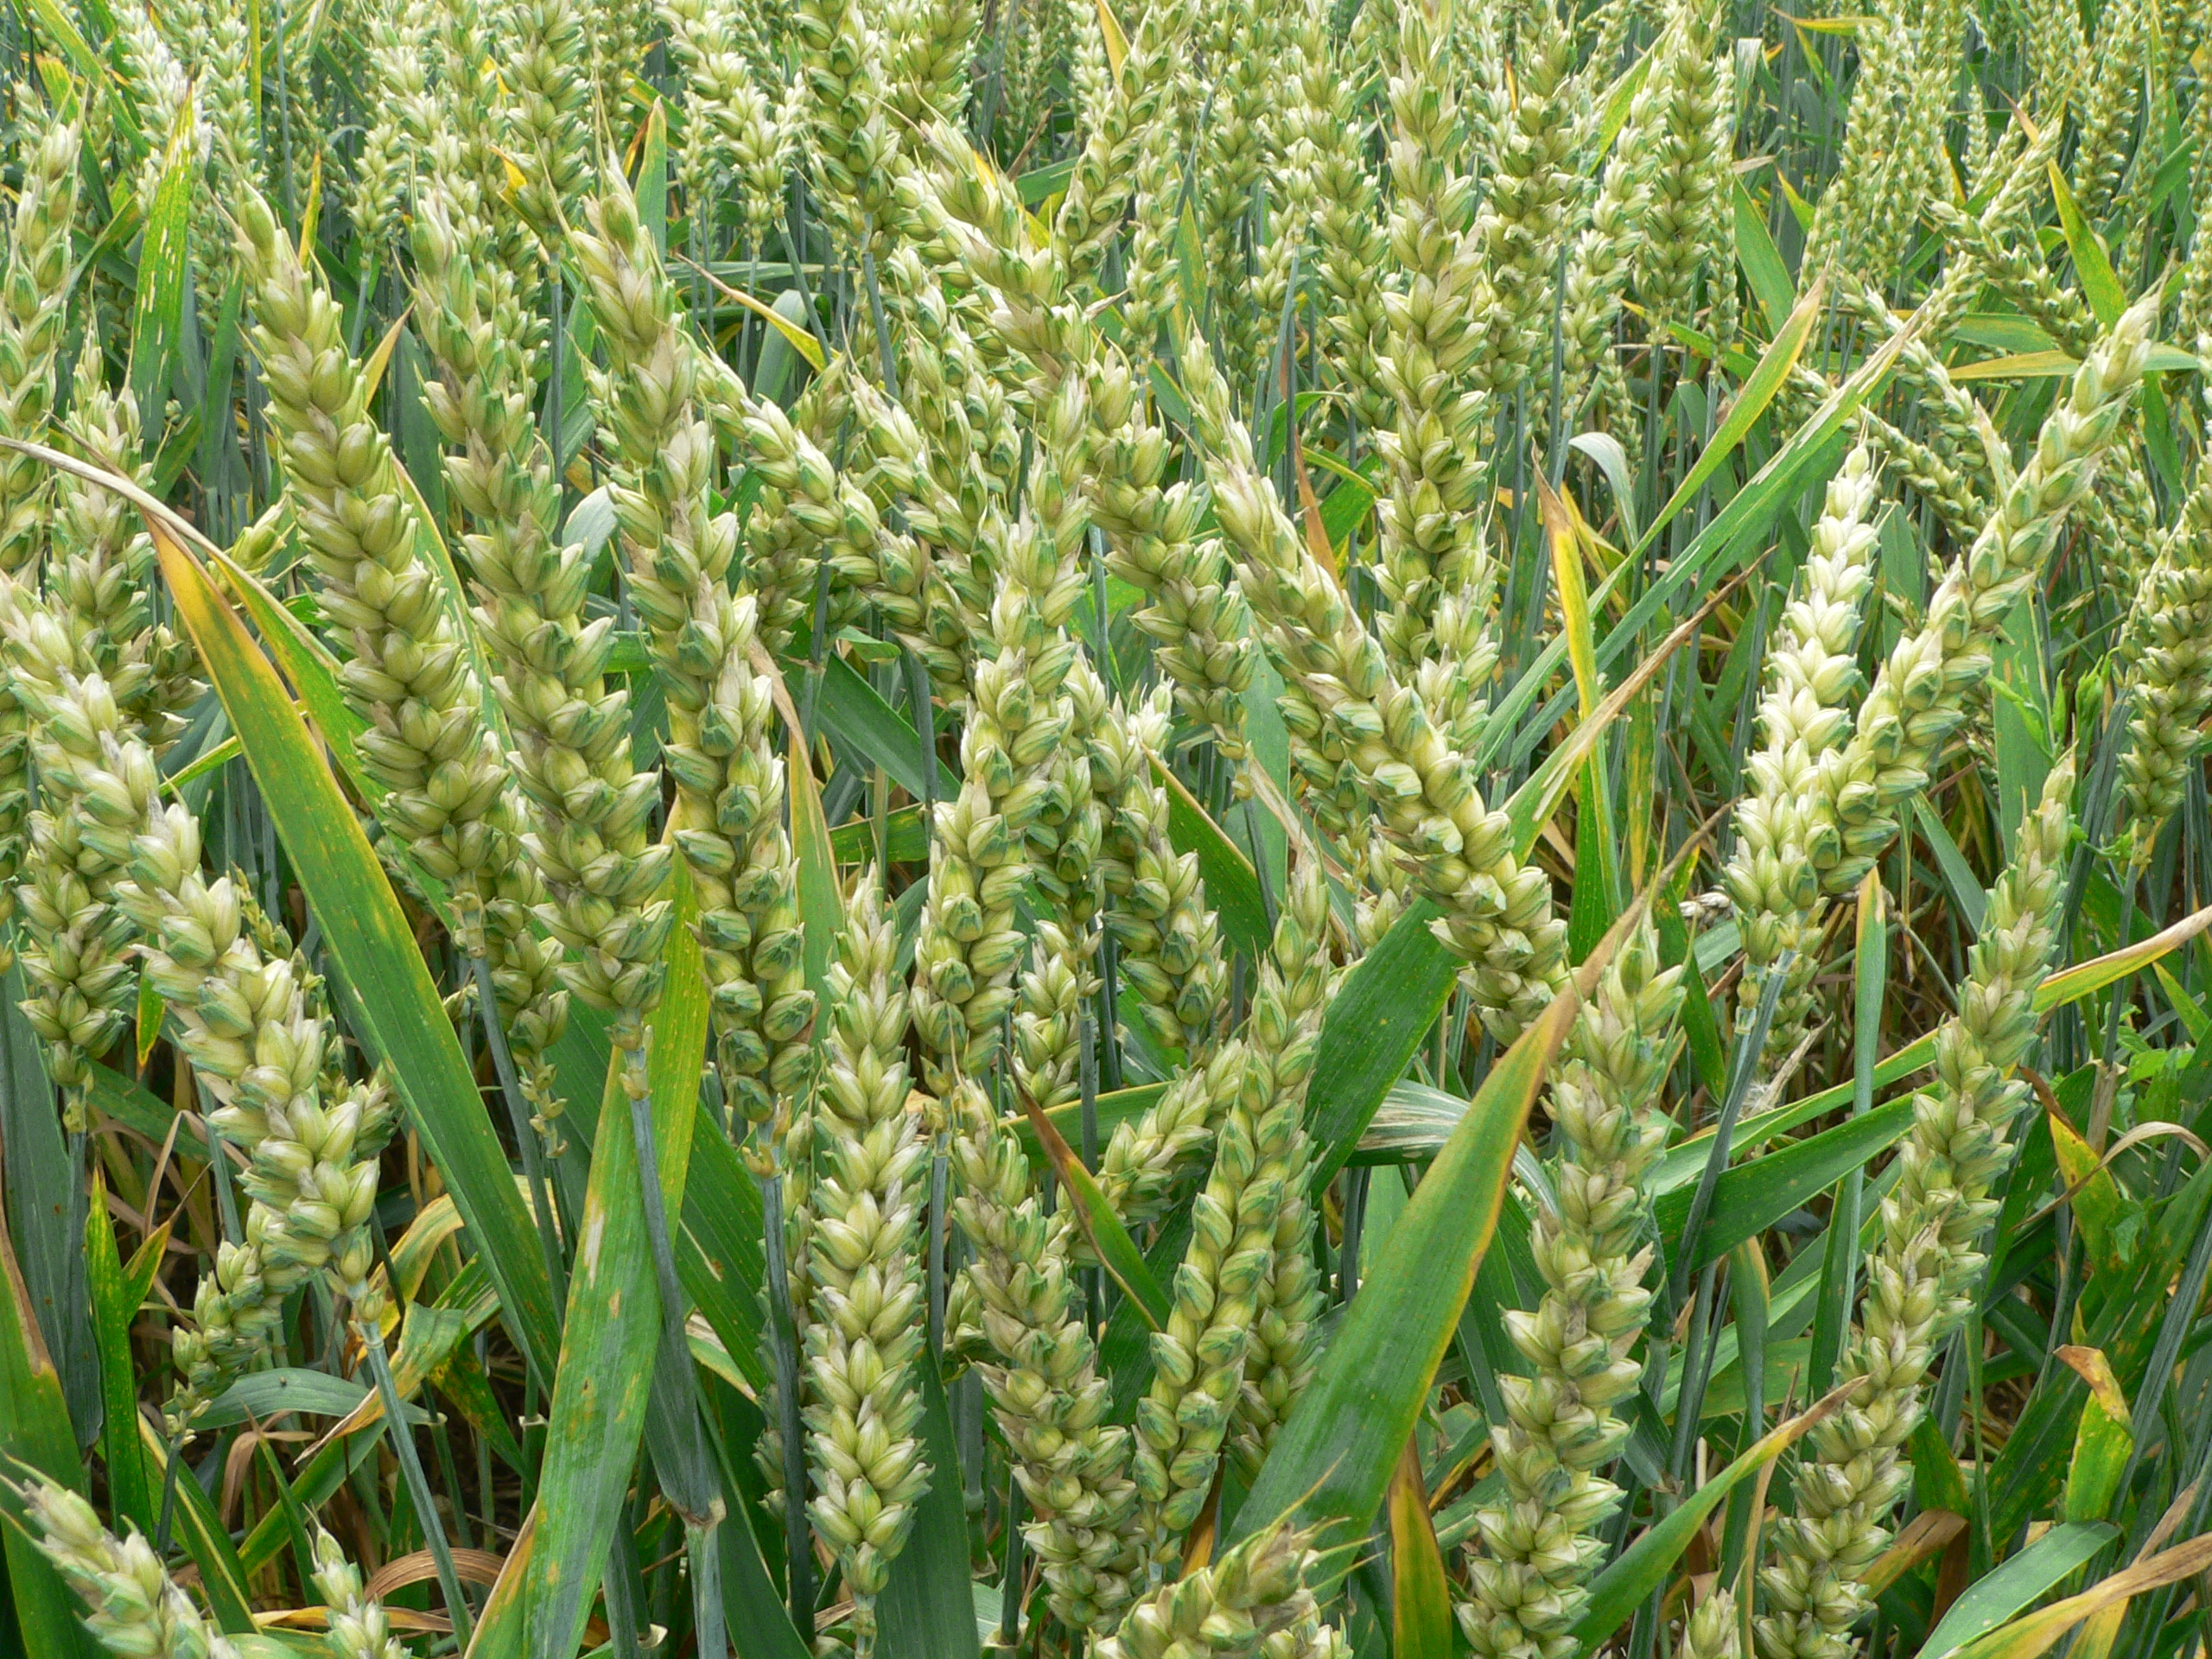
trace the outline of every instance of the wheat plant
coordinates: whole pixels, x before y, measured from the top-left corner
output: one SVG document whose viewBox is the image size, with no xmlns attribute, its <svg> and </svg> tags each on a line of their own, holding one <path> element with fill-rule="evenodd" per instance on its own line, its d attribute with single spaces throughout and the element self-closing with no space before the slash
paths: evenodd
<svg viewBox="0 0 2212 1659">
<path fill-rule="evenodd" d="M 1897 0 L 1799 14 L 1752 0 L 35 0 L 0 30 L 0 1652 L 58 1659 L 2192 1659 L 2212 1631 L 2212 33 L 2186 4 Z"/>
</svg>

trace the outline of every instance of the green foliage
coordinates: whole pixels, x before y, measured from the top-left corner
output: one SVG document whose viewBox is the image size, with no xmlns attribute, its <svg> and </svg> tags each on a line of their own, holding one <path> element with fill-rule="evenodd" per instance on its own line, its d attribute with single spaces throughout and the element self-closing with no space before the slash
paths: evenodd
<svg viewBox="0 0 2212 1659">
<path fill-rule="evenodd" d="M 2212 1504 L 2212 827 L 2199 730 L 2212 706 L 2212 89 L 2202 20 L 2150 0 L 1783 10 L 1702 0 L 611 0 L 34 1 L 0 19 L 0 1650 L 154 1659 L 739 1656 L 1928 1659 L 2167 1659 L 2200 1649 Z"/>
</svg>

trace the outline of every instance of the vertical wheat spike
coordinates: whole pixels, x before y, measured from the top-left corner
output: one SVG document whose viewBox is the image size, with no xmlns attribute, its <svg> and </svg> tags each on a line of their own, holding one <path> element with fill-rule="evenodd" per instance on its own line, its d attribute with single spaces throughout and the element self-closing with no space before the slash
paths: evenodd
<svg viewBox="0 0 2212 1659">
<path fill-rule="evenodd" d="M 1014 925 L 1014 905 L 1038 876 L 1031 834 L 1051 812 L 1068 808 L 1052 773 L 1073 714 L 1063 690 L 1077 650 L 1063 626 L 1083 586 L 1082 572 L 1068 558 L 1081 523 L 1069 509 L 1074 499 L 1048 442 L 1040 443 L 1025 511 L 992 555 L 1002 579 L 973 671 L 968 720 L 961 738 L 963 782 L 959 795 L 935 808 L 929 889 L 917 952 L 914 1018 L 932 1088 L 942 1091 L 954 1075 L 978 1078 L 995 1050 L 1023 941 Z M 1052 419 L 1065 432 L 1081 427 L 1080 384 L 1071 380 Z"/>
<path fill-rule="evenodd" d="M 905 1050 L 909 999 L 894 970 L 897 942 L 883 913 L 873 871 L 862 872 L 827 987 L 831 1015 L 825 1065 L 814 1116 L 819 1176 L 810 1194 L 812 1291 L 806 1338 L 811 1384 L 807 1444 L 816 1495 L 810 1510 L 817 1529 L 838 1556 L 855 1604 L 856 1648 L 864 1653 L 873 1638 L 873 1605 L 913 1522 L 914 1510 L 931 1478 L 919 1436 L 921 1400 L 912 1367 L 925 1362 L 920 1213 L 928 1144 L 910 1104 Z"/>
<path fill-rule="evenodd" d="M 1478 323 L 1483 337 L 1474 361 L 1477 385 L 1503 397 L 1548 361 L 1551 314 L 1558 254 L 1584 207 L 1580 162 L 1594 115 L 1589 75 L 1575 67 L 1577 33 L 1551 0 L 1535 0 L 1519 13 L 1513 97 L 1497 119 L 1487 195 L 1474 227 L 1485 257 L 1485 290 Z"/>
<path fill-rule="evenodd" d="M 896 191 L 900 156 L 899 130 L 887 101 L 885 77 L 889 58 L 884 28 L 893 17 L 852 0 L 799 0 L 793 9 L 792 26 L 804 99 L 802 108 L 821 207 L 845 256 L 855 260 L 900 223 Z"/>
<path fill-rule="evenodd" d="M 1212 1170 L 1192 1209 L 1192 1237 L 1175 1274 L 1168 1323 L 1153 1337 L 1154 1375 L 1136 1409 L 1135 1477 L 1141 1500 L 1141 1523 L 1156 1562 L 1165 1566 L 1179 1556 L 1180 1542 L 1206 1501 L 1220 1453 L 1240 1403 L 1262 1287 L 1270 1282 L 1278 1230 L 1286 1205 L 1301 1201 L 1311 1160 L 1302 1115 L 1329 981 L 1327 893 L 1317 865 L 1307 864 L 1294 874 L 1255 990 L 1238 1093 L 1216 1139 Z"/>
<path fill-rule="evenodd" d="M 2009 1161 L 2008 1129 L 2031 1096 L 2025 1083 L 2009 1075 L 2031 1048 L 2036 1033 L 2035 993 L 2051 964 L 2070 830 L 2071 760 L 2054 768 L 2037 807 L 2023 819 L 2013 861 L 1988 895 L 1985 920 L 1957 995 L 1957 1012 L 1938 1029 L 1932 1084 L 1914 1096 L 1912 1131 L 1899 1154 L 1900 1178 L 1879 1210 L 1879 1232 L 1866 1263 L 1864 1306 L 1839 1362 L 1839 1380 L 1859 1385 L 1837 1414 L 1814 1426 L 1795 1486 L 1796 1514 L 1771 1529 L 1769 1560 L 1760 1575 L 1769 1611 L 1755 1624 L 1762 1659 L 1843 1659 L 1853 1650 L 1848 1632 L 1872 1599 L 1861 1580 L 1888 1541 L 1888 1516 L 1910 1478 L 1904 1448 L 1922 1415 L 1925 1382 L 1941 1341 L 1966 1318 L 1985 1262 L 1976 1246 L 1998 1209 L 1989 1192 Z"/>
<path fill-rule="evenodd" d="M 658 775 L 632 766 L 627 696 L 604 683 L 612 619 L 583 621 L 588 560 L 558 537 L 559 484 L 532 415 L 540 351 L 515 271 L 493 257 L 493 237 L 466 178 L 446 168 L 443 145 L 415 220 L 416 283 L 423 340 L 437 374 L 424 385 L 424 401 L 446 444 L 447 487 L 470 527 L 461 543 L 479 600 L 471 614 L 491 658 L 493 687 L 506 721 L 518 785 L 529 804 L 530 830 L 523 836 L 556 918 L 537 939 L 529 896 L 502 892 L 490 905 L 498 990 L 528 1094 L 545 1128 L 562 1104 L 539 1059 L 557 1038 L 564 1010 L 548 977 L 563 970 L 561 944 L 588 941 L 571 977 L 592 1005 L 615 1011 L 653 969 L 654 930 L 640 926 L 664 870 L 666 854 L 652 852 L 648 820 L 658 792 Z"/>
<path fill-rule="evenodd" d="M 1317 789 L 1316 817 L 1340 834 L 1351 828 L 1371 803 L 1385 836 L 1441 911 L 1437 933 L 1469 966 L 1472 991 L 1486 1021 L 1503 1037 L 1516 1033 L 1542 1008 L 1563 974 L 1564 932 L 1542 871 L 1515 856 L 1506 817 L 1484 806 L 1466 758 L 1430 720 L 1419 691 L 1395 679 L 1379 646 L 1353 616 L 1335 575 L 1322 565 L 1287 521 L 1270 482 L 1257 474 L 1248 435 L 1229 413 L 1224 388 L 1202 340 L 1188 335 L 1180 345 L 1185 388 L 1203 444 L 1218 522 L 1243 563 L 1242 575 L 1268 650 L 1290 692 L 1283 702 L 1294 762 Z"/>
<path fill-rule="evenodd" d="M 766 1125 L 778 1101 L 796 1098 L 808 1076 L 814 997 L 804 983 L 798 916 L 796 863 L 783 821 L 784 762 L 777 750 L 771 681 L 755 667 L 757 602 L 728 586 L 738 534 L 734 515 L 709 511 L 715 442 L 696 396 L 698 354 L 676 321 L 673 294 L 626 190 L 602 195 L 589 209 L 590 233 L 573 239 L 610 363 L 591 377 L 601 426 L 618 467 L 611 485 L 629 593 L 645 623 L 656 668 L 667 691 L 671 737 L 663 753 L 677 792 L 673 836 L 699 885 L 701 936 L 729 1090 L 750 1122 Z"/>
<path fill-rule="evenodd" d="M 87 1065 L 111 1045 L 137 994 L 130 924 L 113 906 L 113 888 L 123 866 L 86 842 L 84 793 L 100 775 L 107 743 L 136 740 L 161 754 L 183 728 L 175 711 L 198 696 L 190 650 L 150 617 L 151 546 L 135 508 L 114 493 L 66 473 L 57 477 L 54 537 L 41 595 L 0 571 L 0 658 L 10 669 L 15 702 L 36 719 L 29 740 L 41 801 L 31 815 L 19 893 L 26 932 L 22 963 L 31 995 L 22 1009 L 47 1050 L 48 1077 L 64 1090 L 65 1115 L 72 1128 L 84 1128 Z M 88 460 L 145 484 L 134 400 L 104 385 L 99 353 L 81 355 L 62 439 Z"/>
<path fill-rule="evenodd" d="M 1738 994 L 1738 1029 L 1747 1029 L 1777 964 L 1786 953 L 1792 957 L 1768 1029 L 1766 1053 L 1770 1061 L 1789 1054 L 1808 1024 L 1814 1006 L 1810 991 L 1827 903 L 1808 853 L 1815 779 L 1824 758 L 1841 745 L 1851 730 L 1851 699 L 1859 684 L 1857 659 L 1861 606 L 1872 581 L 1877 539 L 1878 480 L 1869 449 L 1856 446 L 1829 485 L 1796 591 L 1770 639 L 1759 720 L 1763 745 L 1749 760 L 1750 785 L 1736 810 L 1738 842 L 1723 880 L 1736 906 L 1747 963 Z"/>
<path fill-rule="evenodd" d="M 1552 1659 L 1574 1649 L 1571 1632 L 1588 1598 L 1588 1581 L 1604 1550 L 1596 1529 L 1618 1503 L 1621 1493 L 1603 1474 L 1629 1433 L 1619 1404 L 1637 1387 L 1643 1368 L 1633 1357 L 1651 1299 L 1643 1282 L 1650 1259 L 1649 1176 L 1665 1143 L 1668 1123 L 1661 1099 L 1682 995 L 1680 969 L 1661 969 L 1656 938 L 1647 926 L 1628 938 L 1578 1018 L 1552 1088 L 1553 1157 L 1548 1161 L 1556 1204 L 1538 1208 L 1530 1243 L 1546 1290 L 1535 1313 L 1506 1313 L 1506 1331 L 1529 1368 L 1528 1376 L 1500 1376 L 1508 1418 L 1491 1432 L 1506 1493 L 1476 1515 L 1481 1548 L 1469 1560 L 1473 1599 L 1459 1608 L 1459 1623 L 1475 1652 L 1490 1659 Z"/>
<path fill-rule="evenodd" d="M 514 152 L 512 164 L 521 175 L 514 192 L 515 206 L 544 246 L 555 247 L 562 226 L 570 223 L 592 185 L 591 86 L 585 72 L 586 41 L 582 23 L 570 0 L 499 0 L 500 80 L 508 93 L 505 125 Z"/>
<path fill-rule="evenodd" d="M 952 1210 L 974 1256 L 966 1271 L 973 1315 L 988 1357 L 978 1366 L 1033 1517 L 1024 1527 L 1024 1541 L 1036 1552 L 1055 1615 L 1078 1632 L 1109 1629 L 1136 1592 L 1145 1560 L 1135 1529 L 1136 1491 L 1128 1477 L 1129 1431 L 1108 1421 L 1108 1385 L 1081 1310 L 1081 1294 L 1070 1267 L 1069 1216 L 1045 1214 L 1019 1140 L 1004 1134 L 981 1090 L 965 1079 L 954 1082 L 944 1103 L 961 1191 Z"/>
<path fill-rule="evenodd" d="M 428 532 L 399 487 L 390 440 L 369 415 L 364 377 L 344 346 L 340 312 L 321 284 L 308 274 L 264 200 L 249 193 L 238 210 L 238 247 L 254 320 L 253 334 L 297 524 L 322 581 L 321 601 L 332 632 L 350 653 L 338 672 L 341 690 L 369 725 L 357 746 L 366 771 L 387 789 L 378 815 L 427 873 L 448 885 L 466 953 L 483 954 L 483 910 L 510 859 L 505 776 L 460 622 L 419 540 Z"/>
<path fill-rule="evenodd" d="M 2201 741 L 2199 728 L 2212 703 L 2212 480 L 2206 480 L 2186 498 L 2155 564 L 2137 595 L 2123 642 L 2129 653 L 2129 746 L 2120 757 L 2121 819 L 2129 862 L 2139 871 L 2148 865 L 2159 832 L 2179 804 Z"/>
<path fill-rule="evenodd" d="M 1485 520 L 1478 505 L 1484 484 L 1490 398 L 1480 385 L 1490 276 L 1480 237 L 1467 227 L 1476 181 L 1453 165 L 1459 115 L 1449 74 L 1450 10 L 1411 3 L 1402 10 L 1398 64 L 1388 89 L 1395 126 L 1389 153 L 1395 194 L 1389 222 L 1390 251 L 1405 286 L 1386 293 L 1377 375 L 1395 407 L 1376 444 L 1390 465 L 1390 488 L 1379 502 L 1376 579 L 1394 607 L 1378 629 L 1394 674 L 1409 684 L 1432 660 L 1442 669 L 1432 685 L 1431 717 L 1465 746 L 1497 655 L 1486 630 L 1491 582 Z"/>
<path fill-rule="evenodd" d="M 22 181 L 9 228 L 9 246 L 0 276 L 0 435 L 21 441 L 44 442 L 54 404 L 56 359 L 66 327 L 73 265 L 69 233 L 75 210 L 79 130 L 73 124 L 54 121 L 27 136 L 22 152 Z M 47 533 L 47 504 L 53 490 L 45 465 L 13 451 L 0 451 L 0 574 L 35 581 Z M 14 908 L 15 884 L 28 805 L 28 741 L 23 715 L 12 694 L 0 688 L 0 937 Z M 0 943 L 0 966 L 13 954 Z"/>
</svg>

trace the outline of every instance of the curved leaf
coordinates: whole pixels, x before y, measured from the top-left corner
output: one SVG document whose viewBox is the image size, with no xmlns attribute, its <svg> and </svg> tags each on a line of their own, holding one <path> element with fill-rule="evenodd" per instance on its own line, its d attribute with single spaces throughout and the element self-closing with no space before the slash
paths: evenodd
<svg viewBox="0 0 2212 1659">
<path fill-rule="evenodd" d="M 662 1314 L 620 1052 L 611 1060 L 578 1236 L 559 1366 L 538 1489 L 538 1537 L 521 1600 L 529 1652 L 546 1659 L 569 1659 L 622 1515 L 649 1402 Z M 664 998 L 651 1020 L 648 1053 L 656 1160 L 668 1212 L 681 1213 L 688 1176 L 708 1023 L 708 998 L 696 928 L 698 906 L 686 866 L 678 859 Z"/>
<path fill-rule="evenodd" d="M 1391 1249 L 1350 1304 L 1340 1327 L 1287 1423 L 1236 1521 L 1235 1536 L 1247 1536 L 1280 1521 L 1334 1530 L 1324 1543 L 1341 1544 L 1363 1535 L 1377 1510 L 1472 1287 L 1475 1273 L 1496 1227 L 1523 1125 L 1552 1060 L 1580 1007 L 1580 993 L 1570 985 L 1500 1058 L 1391 1230 Z M 1602 948 L 1591 959 L 1601 967 L 1606 953 Z M 1340 1574 L 1344 1557 L 1332 1556 Z"/>
<path fill-rule="evenodd" d="M 1690 1495 L 1613 1561 L 1592 1583 L 1586 1611 L 1573 1630 L 1585 1656 L 1595 1653 L 1662 1582 L 1709 1516 L 1735 1488 L 1768 1465 L 1802 1435 L 1839 1407 L 1857 1383 L 1855 1380 L 1834 1390 L 1810 1408 L 1770 1431 Z"/>
<path fill-rule="evenodd" d="M 270 816 L 338 966 L 357 998 L 368 1029 L 361 1033 L 391 1065 L 397 1090 L 449 1188 L 499 1292 L 503 1319 L 543 1387 L 551 1388 L 557 1322 L 536 1234 L 450 1021 L 388 880 L 275 671 L 200 566 L 150 513 L 146 518 L 170 593 L 238 736 Z"/>
</svg>

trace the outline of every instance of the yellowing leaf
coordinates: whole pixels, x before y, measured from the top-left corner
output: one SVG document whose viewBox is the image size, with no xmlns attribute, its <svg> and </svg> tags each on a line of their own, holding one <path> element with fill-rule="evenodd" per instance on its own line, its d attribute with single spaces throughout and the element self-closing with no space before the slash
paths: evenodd
<svg viewBox="0 0 2212 1659">
<path fill-rule="evenodd" d="M 411 310 L 410 305 L 402 309 L 361 368 L 362 396 L 365 401 L 374 398 Z"/>
<path fill-rule="evenodd" d="M 1109 0 L 1096 0 L 1103 39 L 1110 73 L 1118 80 L 1128 50 L 1127 38 L 1112 10 Z"/>
<path fill-rule="evenodd" d="M 716 282 L 717 291 L 766 321 L 817 374 L 826 368 L 827 359 L 822 346 L 810 333 L 795 325 L 773 308 L 743 290 Z"/>
</svg>

